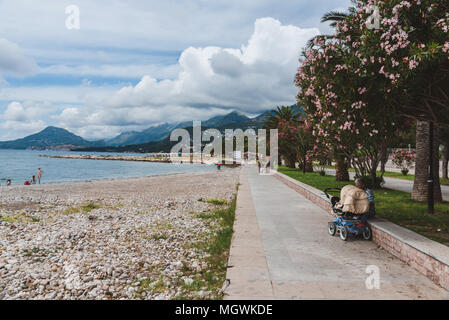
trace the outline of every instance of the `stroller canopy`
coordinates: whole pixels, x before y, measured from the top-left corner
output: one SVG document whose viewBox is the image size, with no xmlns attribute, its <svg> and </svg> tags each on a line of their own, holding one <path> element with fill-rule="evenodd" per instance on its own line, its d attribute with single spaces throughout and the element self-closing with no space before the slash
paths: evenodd
<svg viewBox="0 0 449 320">
<path fill-rule="evenodd" d="M 343 187 L 341 191 L 341 199 L 339 205 L 343 212 L 349 212 L 355 214 L 363 214 L 369 211 L 370 205 L 368 198 L 368 196 L 365 191 L 352 185 L 348 185 Z"/>
</svg>

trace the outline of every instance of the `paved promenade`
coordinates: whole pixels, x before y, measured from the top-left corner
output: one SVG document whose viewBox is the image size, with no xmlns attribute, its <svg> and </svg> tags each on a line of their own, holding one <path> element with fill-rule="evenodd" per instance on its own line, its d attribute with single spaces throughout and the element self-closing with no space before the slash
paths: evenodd
<svg viewBox="0 0 449 320">
<path fill-rule="evenodd" d="M 373 242 L 356 239 L 344 242 L 337 237 L 331 237 L 327 232 L 327 224 L 330 218 L 324 211 L 272 176 L 259 176 L 256 167 L 243 167 L 240 179 L 241 184 L 238 196 L 235 228 L 227 276 L 230 282 L 226 291 L 226 299 L 449 299 L 448 292 L 436 285 L 427 278 L 388 253 L 376 246 Z M 366 280 L 370 275 L 366 272 L 367 266 L 378 266 L 380 273 L 380 288 L 369 290 L 365 284 Z"/>
</svg>

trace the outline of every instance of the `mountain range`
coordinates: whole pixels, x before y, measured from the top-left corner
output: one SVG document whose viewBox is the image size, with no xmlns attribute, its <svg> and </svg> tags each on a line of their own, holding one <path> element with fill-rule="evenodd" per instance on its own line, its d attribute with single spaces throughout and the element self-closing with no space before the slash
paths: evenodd
<svg viewBox="0 0 449 320">
<path fill-rule="evenodd" d="M 33 149 L 42 150 L 46 149 L 59 150 L 65 150 L 114 151 L 122 150 L 125 151 L 143 151 L 141 146 L 150 143 L 151 148 L 166 148 L 169 135 L 175 129 L 192 127 L 192 122 L 182 122 L 180 123 L 169 123 L 153 126 L 141 132 L 133 131 L 129 132 L 125 132 L 111 139 L 95 141 L 89 141 L 68 131 L 68 130 L 51 126 L 38 133 L 17 140 L 0 142 L 0 149 Z M 262 127 L 264 122 L 268 119 L 270 112 L 268 111 L 254 118 L 250 118 L 239 112 L 234 111 L 228 114 L 213 117 L 201 123 L 203 128 L 216 128 L 220 130 L 240 128 L 244 130 L 251 128 L 257 129 Z"/>
<path fill-rule="evenodd" d="M 155 141 L 159 141 L 165 138 L 174 130 L 180 128 L 186 128 L 192 126 L 192 122 L 182 122 L 180 123 L 167 123 L 151 127 L 141 132 L 125 132 L 112 139 L 106 140 L 106 144 L 109 146 L 122 146 L 142 144 Z M 252 119 L 241 113 L 235 111 L 228 114 L 213 117 L 201 123 L 203 127 L 214 128 L 220 128 L 227 125 L 233 126 L 238 125 L 245 127 L 255 126 L 258 127 L 265 121 L 266 112 L 259 116 Z"/>
</svg>

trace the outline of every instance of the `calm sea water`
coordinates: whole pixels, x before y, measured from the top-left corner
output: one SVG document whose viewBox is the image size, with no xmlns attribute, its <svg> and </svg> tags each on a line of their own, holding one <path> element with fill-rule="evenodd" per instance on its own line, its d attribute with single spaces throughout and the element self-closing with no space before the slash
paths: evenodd
<svg viewBox="0 0 449 320">
<path fill-rule="evenodd" d="M 178 173 L 201 172 L 212 171 L 216 170 L 215 166 L 195 164 L 179 164 L 119 161 L 97 160 L 67 159 L 56 159 L 41 157 L 38 155 L 64 155 L 68 154 L 97 155 L 120 155 L 115 153 L 76 152 L 58 151 L 5 150 L 0 149 L 0 184 L 4 186 L 7 179 L 11 179 L 13 184 L 22 185 L 34 175 L 37 175 L 37 167 L 41 167 L 44 172 L 41 183 L 72 181 L 79 181 L 110 178 L 121 178 L 147 176 Z M 135 154 L 124 154 L 127 155 L 137 155 Z"/>
</svg>

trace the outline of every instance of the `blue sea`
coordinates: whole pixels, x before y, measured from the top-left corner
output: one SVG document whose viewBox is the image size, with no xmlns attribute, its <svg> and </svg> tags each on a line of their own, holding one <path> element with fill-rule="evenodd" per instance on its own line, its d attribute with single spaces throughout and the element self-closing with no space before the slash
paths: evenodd
<svg viewBox="0 0 449 320">
<path fill-rule="evenodd" d="M 22 185 L 34 175 L 37 177 L 37 167 L 41 167 L 44 172 L 41 183 L 94 180 L 98 179 L 115 178 L 123 178 L 147 176 L 166 174 L 198 172 L 216 171 L 216 166 L 196 164 L 182 164 L 160 163 L 121 161 L 99 160 L 69 159 L 59 159 L 40 157 L 38 155 L 65 155 L 70 154 L 93 155 L 102 155 L 143 156 L 143 154 L 128 154 L 85 152 L 53 151 L 9 150 L 0 149 L 0 185 L 5 185 L 7 179 L 11 179 L 13 184 L 18 185 Z"/>
</svg>

